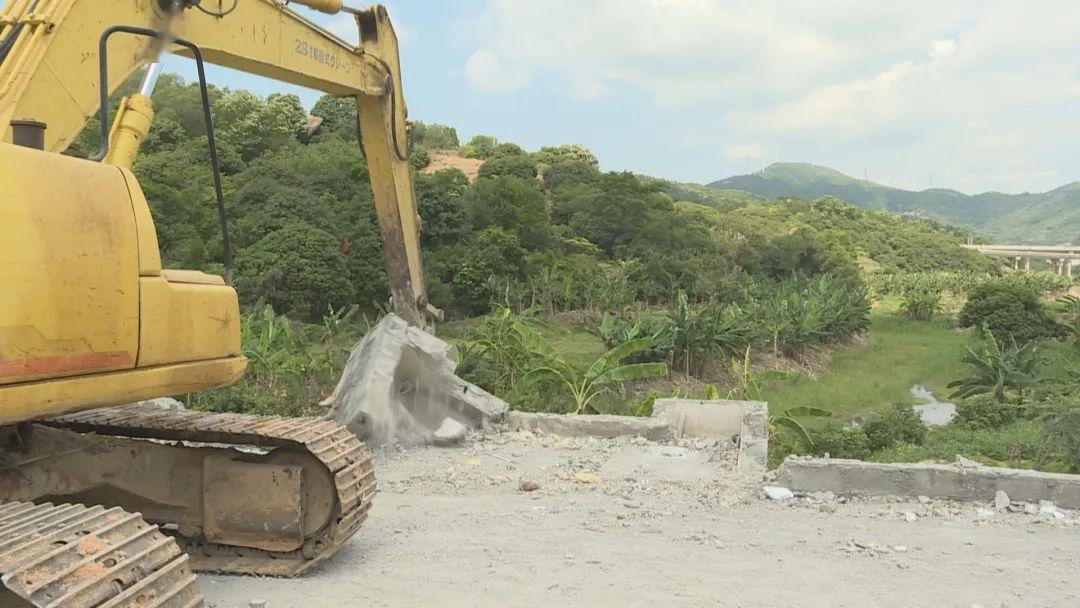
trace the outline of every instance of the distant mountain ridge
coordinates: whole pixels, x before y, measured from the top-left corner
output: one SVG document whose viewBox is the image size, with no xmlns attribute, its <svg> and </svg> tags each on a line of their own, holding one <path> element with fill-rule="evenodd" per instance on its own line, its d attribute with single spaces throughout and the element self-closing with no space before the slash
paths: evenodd
<svg viewBox="0 0 1080 608">
<path fill-rule="evenodd" d="M 900 214 L 909 213 L 972 229 L 999 242 L 1037 244 L 1052 244 L 1080 242 L 1080 182 L 1074 182 L 1045 193 L 1004 194 L 996 192 L 968 195 L 954 190 L 941 188 L 913 191 L 885 186 L 871 181 L 856 179 L 830 168 L 802 163 L 775 163 L 758 173 L 734 176 L 711 183 L 709 187 L 720 190 L 739 190 L 770 199 L 785 196 L 812 198 L 831 195 L 863 208 L 881 209 Z"/>
</svg>

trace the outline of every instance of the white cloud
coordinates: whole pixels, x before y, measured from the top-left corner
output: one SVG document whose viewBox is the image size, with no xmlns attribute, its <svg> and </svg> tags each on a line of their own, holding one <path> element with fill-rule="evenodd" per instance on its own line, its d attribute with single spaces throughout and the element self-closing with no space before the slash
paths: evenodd
<svg viewBox="0 0 1080 608">
<path fill-rule="evenodd" d="M 466 62 L 465 73 L 471 84 L 479 90 L 491 92 L 507 92 L 516 90 L 528 84 L 531 80 L 530 72 L 519 65 L 509 64 L 493 51 L 484 48 L 473 53 Z"/>
<path fill-rule="evenodd" d="M 1080 154 L 1080 122 L 1066 102 L 1080 96 L 1080 80 L 1075 67 L 1080 59 L 1080 15 L 1073 0 L 1043 0 L 1035 4 L 1018 0 L 912 0 L 901 3 L 879 0 L 745 0 L 490 0 L 471 33 L 476 47 L 465 68 L 471 84 L 484 91 L 508 91 L 543 83 L 574 98 L 612 100 L 623 90 L 644 91 L 658 107 L 675 111 L 691 125 L 719 135 L 713 147 L 717 155 L 746 157 L 745 141 L 766 149 L 821 149 L 820 159 L 860 173 L 863 165 L 880 166 L 877 173 L 904 176 L 916 186 L 933 167 L 947 167 L 957 186 L 1022 190 L 1036 187 L 1026 180 L 1048 180 L 1046 159 Z"/>
<path fill-rule="evenodd" d="M 343 40 L 354 45 L 359 44 L 359 29 L 354 16 L 349 14 L 339 14 L 333 16 L 324 26 L 329 31 Z M 395 31 L 398 29 L 395 24 Z"/>
</svg>

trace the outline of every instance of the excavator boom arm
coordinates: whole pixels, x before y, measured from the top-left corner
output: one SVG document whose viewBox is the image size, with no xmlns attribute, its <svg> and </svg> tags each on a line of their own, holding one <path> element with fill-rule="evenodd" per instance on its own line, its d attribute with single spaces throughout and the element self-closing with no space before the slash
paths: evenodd
<svg viewBox="0 0 1080 608">
<path fill-rule="evenodd" d="M 99 109 L 100 90 L 96 71 L 99 39 L 106 29 L 117 24 L 169 31 L 171 35 L 195 43 L 209 62 L 340 96 L 356 98 L 362 143 L 371 178 L 395 311 L 413 325 L 424 325 L 428 305 L 419 246 L 419 220 L 408 159 L 407 109 L 402 91 L 397 39 L 386 10 L 379 5 L 356 12 L 361 45 L 353 46 L 276 0 L 237 0 L 233 8 L 227 1 L 203 0 L 203 11 L 192 8 L 191 0 L 181 0 L 182 14 L 172 22 L 168 2 L 153 0 L 95 2 L 91 0 L 9 0 L 0 17 L 0 141 L 12 141 L 11 120 L 32 120 L 47 124 L 46 148 L 54 152 L 66 149 Z M 108 89 L 111 94 L 139 68 L 157 59 L 155 40 L 118 34 L 109 41 Z M 342 9 L 341 0 L 299 0 L 303 4 L 329 13 Z M 176 47 L 176 54 L 189 54 L 184 48 Z"/>
</svg>

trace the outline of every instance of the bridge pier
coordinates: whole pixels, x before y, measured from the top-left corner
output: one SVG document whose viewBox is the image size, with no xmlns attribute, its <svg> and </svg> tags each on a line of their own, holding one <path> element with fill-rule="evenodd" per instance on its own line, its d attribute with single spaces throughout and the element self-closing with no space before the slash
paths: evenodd
<svg viewBox="0 0 1080 608">
<path fill-rule="evenodd" d="M 996 258 L 1010 265 L 1014 270 L 1030 272 L 1032 268 L 1032 259 L 1038 261 L 1041 267 L 1041 262 L 1046 262 L 1051 272 L 1057 276 L 1073 277 L 1074 266 L 1080 263 L 1080 245 L 1066 246 L 1020 245 L 967 245 L 966 247 L 976 250 L 992 258 Z"/>
</svg>

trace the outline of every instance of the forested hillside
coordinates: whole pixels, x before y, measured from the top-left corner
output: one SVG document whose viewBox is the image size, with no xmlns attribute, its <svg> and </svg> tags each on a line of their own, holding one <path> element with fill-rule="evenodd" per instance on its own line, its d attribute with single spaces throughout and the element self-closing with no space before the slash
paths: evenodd
<svg viewBox="0 0 1080 608">
<path fill-rule="evenodd" d="M 969 228 L 1000 242 L 1050 244 L 1078 242 L 1080 238 L 1080 184 L 1073 183 L 1045 193 L 1004 194 L 996 192 L 968 195 L 950 189 L 936 188 L 916 192 L 884 186 L 871 181 L 858 180 L 826 167 L 797 163 L 776 163 L 757 173 L 730 177 L 710 184 L 713 189 L 742 191 L 763 197 L 798 196 L 810 198 L 834 196 L 864 208 L 889 210 L 895 213 L 910 213 Z"/>
<path fill-rule="evenodd" d="M 531 152 L 481 135 L 462 145 L 452 127 L 418 124 L 413 133 L 413 162 L 417 169 L 429 164 L 432 149 L 484 160 L 474 183 L 456 169 L 416 174 L 416 191 L 424 226 L 422 239 L 432 301 L 454 317 L 483 315 L 494 301 L 542 305 L 552 310 L 668 303 L 681 291 L 694 303 L 723 299 L 751 277 L 769 280 L 824 274 L 856 280 L 858 265 L 887 270 L 989 270 L 989 262 L 962 248 L 963 234 L 929 222 L 905 220 L 883 212 L 861 210 L 835 198 L 766 200 L 753 196 L 598 169 L 598 160 L 587 150 L 574 144 Z M 349 101 L 324 98 L 310 111 L 324 120 L 310 132 L 307 113 L 294 95 L 259 96 L 215 87 L 212 92 L 231 234 L 236 248 L 236 284 L 245 305 L 261 299 L 297 319 L 319 320 L 327 310 L 353 304 L 371 310 L 387 302 L 386 281 L 366 167 L 357 142 L 354 109 Z M 166 76 L 156 91 L 157 118 L 135 168 L 152 208 L 165 261 L 169 266 L 221 271 L 223 261 L 197 88 Z M 80 145 L 91 150 L 96 130 L 92 124 Z"/>
<path fill-rule="evenodd" d="M 1048 304 L 1075 285 L 1070 278 L 1008 272 L 964 246 L 966 230 L 852 205 L 834 196 L 789 197 L 772 190 L 763 196 L 599 169 L 598 159 L 580 144 L 529 150 L 482 135 L 463 143 L 452 126 L 416 124 L 411 135 L 416 194 L 423 222 L 422 243 L 431 301 L 449 314 L 439 333 L 459 347 L 458 373 L 523 410 L 649 415 L 654 398 L 669 395 L 767 400 L 777 436 L 771 443 L 774 460 L 792 451 L 889 460 L 977 454 L 999 462 L 1057 470 L 1080 468 L 1080 408 L 1061 395 L 1074 395 L 1080 315 L 1076 296 Z M 350 101 L 323 98 L 308 112 L 295 97 L 212 89 L 231 236 L 235 244 L 235 284 L 242 300 L 242 344 L 250 369 L 235 386 L 181 397 L 194 409 L 297 415 L 323 413 L 317 404 L 334 386 L 349 351 L 387 304 L 386 278 L 367 169 L 357 141 L 355 110 Z M 155 95 L 157 118 L 134 168 L 153 210 L 164 261 L 169 266 L 223 272 L 223 255 L 197 88 L 164 76 Z M 959 422 L 928 433 L 909 407 L 914 383 L 942 394 L 960 385 Z M 72 153 L 96 150 L 97 125 L 91 123 Z M 985 399 L 988 390 L 994 403 L 1023 403 L 1025 408 L 1006 420 Z M 869 416 L 864 426 L 851 426 L 848 419 Z M 957 325 L 982 330 L 959 334 Z"/>
</svg>

